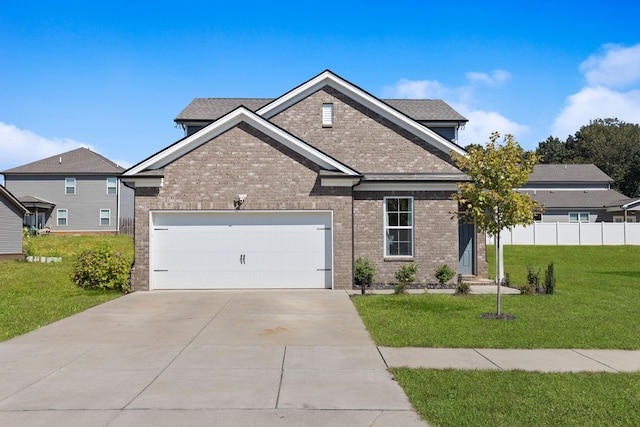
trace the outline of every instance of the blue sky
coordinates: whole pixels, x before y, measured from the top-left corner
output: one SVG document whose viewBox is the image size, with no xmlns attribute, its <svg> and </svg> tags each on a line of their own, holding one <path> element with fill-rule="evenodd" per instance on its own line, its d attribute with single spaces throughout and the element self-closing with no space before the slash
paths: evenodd
<svg viewBox="0 0 640 427">
<path fill-rule="evenodd" d="M 640 5 L 637 1 L 527 2 L 522 5 L 512 1 L 400 2 L 297 1 L 269 2 L 125 2 L 120 1 L 62 2 L 4 2 L 0 14 L 0 171 L 85 145 L 126 167 L 135 164 L 182 137 L 182 131 L 174 127 L 173 119 L 194 97 L 277 97 L 327 68 L 378 97 L 444 99 L 471 121 L 459 137 L 462 145 L 485 142 L 492 131 L 513 133 L 524 148 L 533 149 L 550 134 L 564 139 L 594 118 L 613 117 L 640 124 Z"/>
</svg>

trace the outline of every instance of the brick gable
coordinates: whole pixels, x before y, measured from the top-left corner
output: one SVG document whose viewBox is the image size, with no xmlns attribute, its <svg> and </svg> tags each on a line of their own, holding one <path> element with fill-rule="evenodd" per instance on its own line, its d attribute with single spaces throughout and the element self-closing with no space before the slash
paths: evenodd
<svg viewBox="0 0 640 427">
<path fill-rule="evenodd" d="M 272 122 L 280 126 L 313 146 L 362 173 L 372 172 L 379 173 L 454 173 L 459 171 L 451 164 L 448 153 L 444 153 L 436 148 L 329 86 L 320 90 L 271 118 Z M 321 121 L 321 109 L 323 103 L 334 103 L 334 120 L 333 127 L 323 127 Z"/>
</svg>

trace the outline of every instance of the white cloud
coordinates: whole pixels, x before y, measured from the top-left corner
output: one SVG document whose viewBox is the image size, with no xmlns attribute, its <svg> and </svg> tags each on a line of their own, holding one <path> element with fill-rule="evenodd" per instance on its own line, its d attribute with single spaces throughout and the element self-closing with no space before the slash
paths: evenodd
<svg viewBox="0 0 640 427">
<path fill-rule="evenodd" d="M 448 89 L 439 82 L 434 80 L 410 80 L 403 78 L 398 81 L 394 86 L 385 86 L 382 90 L 382 98 L 388 98 L 415 99 L 441 99 L 448 93 Z"/>
<path fill-rule="evenodd" d="M 563 139 L 579 130 L 583 125 L 588 125 L 590 120 L 601 118 L 617 118 L 626 122 L 640 123 L 640 90 L 633 90 L 626 92 L 620 92 L 603 87 L 586 87 L 579 92 L 567 98 L 567 105 L 556 118 L 552 130 L 552 135 Z"/>
<path fill-rule="evenodd" d="M 603 86 L 611 88 L 623 88 L 630 84 L 636 83 L 640 81 L 640 43 L 630 47 L 625 47 L 613 44 L 607 44 L 602 47 L 600 52 L 592 55 L 580 65 L 580 71 L 585 74 L 586 79 L 589 86 Z"/>
<path fill-rule="evenodd" d="M 504 82 L 511 78 L 511 74 L 505 70 L 497 69 L 492 71 L 491 75 L 481 72 L 467 72 L 465 75 L 471 83 L 475 82 L 479 82 L 487 84 L 492 85 Z"/>
<path fill-rule="evenodd" d="M 414 81 L 406 79 L 399 80 L 395 85 L 383 87 L 383 97 L 392 98 L 402 98 L 413 99 L 422 98 L 427 99 L 432 98 L 443 99 L 457 111 L 469 120 L 465 128 L 459 132 L 459 144 L 465 146 L 472 143 L 481 144 L 487 142 L 490 135 L 494 132 L 514 135 L 517 140 L 530 132 L 529 127 L 515 122 L 495 111 L 485 111 L 474 108 L 474 91 L 477 84 L 494 85 L 511 79 L 511 74 L 505 70 L 495 69 L 490 74 L 479 72 L 470 72 L 465 75 L 470 85 L 455 87 L 447 87 L 436 80 L 420 80 Z"/>
<path fill-rule="evenodd" d="M 459 132 L 459 145 L 464 146 L 471 144 L 483 144 L 488 142 L 490 135 L 494 132 L 499 132 L 501 135 L 510 134 L 514 135 L 516 141 L 518 141 L 529 133 L 530 130 L 528 126 L 517 123 L 507 118 L 496 112 L 490 112 L 478 110 L 463 112 L 465 110 L 459 110 L 469 121 L 465 128 Z"/>
<path fill-rule="evenodd" d="M 579 130 L 583 126 L 588 125 L 591 120 L 602 118 L 617 118 L 626 122 L 640 123 L 640 89 L 638 85 L 640 81 L 640 44 L 626 48 L 619 45 L 607 44 L 597 53 L 592 55 L 580 65 L 580 71 L 585 74 L 587 85 L 578 92 L 567 97 L 565 101 L 565 105 L 554 121 L 551 134 L 563 139 Z"/>
<path fill-rule="evenodd" d="M 15 126 L 0 122 L 0 152 L 3 154 L 0 158 L 0 170 L 5 170 L 81 147 L 89 147 L 91 146 L 66 138 L 47 138 L 36 134 L 28 130 L 19 129 Z"/>
</svg>

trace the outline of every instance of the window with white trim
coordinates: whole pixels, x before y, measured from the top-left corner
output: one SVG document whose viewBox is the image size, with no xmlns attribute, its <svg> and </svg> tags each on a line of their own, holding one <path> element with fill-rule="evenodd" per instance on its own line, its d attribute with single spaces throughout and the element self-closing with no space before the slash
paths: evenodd
<svg viewBox="0 0 640 427">
<path fill-rule="evenodd" d="M 74 178 L 65 178 L 65 194 L 68 195 L 75 195 L 76 193 L 76 179 Z"/>
<path fill-rule="evenodd" d="M 101 209 L 100 211 L 100 215 L 99 219 L 100 223 L 100 226 L 109 226 L 110 224 L 110 210 L 108 209 Z"/>
<path fill-rule="evenodd" d="M 569 215 L 569 222 L 589 222 L 589 212 L 570 212 Z"/>
<path fill-rule="evenodd" d="M 57 225 L 60 226 L 67 226 L 68 224 L 68 213 L 67 209 L 58 209 L 57 212 Z"/>
<path fill-rule="evenodd" d="M 396 256 L 413 256 L 413 198 L 409 197 L 385 197 L 385 256 L 393 257 Z"/>
<path fill-rule="evenodd" d="M 117 178 L 113 177 L 108 177 L 110 178 L 106 178 L 107 191 L 107 195 L 116 195 L 117 193 Z"/>
<path fill-rule="evenodd" d="M 322 126 L 325 127 L 332 127 L 333 125 L 333 104 L 331 103 L 324 103 L 322 106 Z"/>
</svg>

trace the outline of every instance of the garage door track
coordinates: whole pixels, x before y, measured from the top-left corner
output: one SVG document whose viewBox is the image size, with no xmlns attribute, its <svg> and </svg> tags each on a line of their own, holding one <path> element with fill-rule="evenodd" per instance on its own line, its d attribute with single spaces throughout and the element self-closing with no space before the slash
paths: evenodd
<svg viewBox="0 0 640 427">
<path fill-rule="evenodd" d="M 345 292 L 324 290 L 162 291 L 134 293 L 99 306 L 12 340 L 0 344 L 0 426 L 37 426 L 44 425 L 91 426 L 259 425 L 334 426 L 424 426 L 412 409 L 403 391 L 392 378 Z"/>
</svg>

